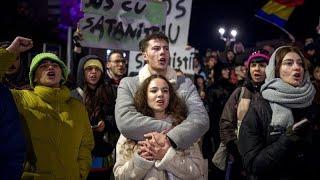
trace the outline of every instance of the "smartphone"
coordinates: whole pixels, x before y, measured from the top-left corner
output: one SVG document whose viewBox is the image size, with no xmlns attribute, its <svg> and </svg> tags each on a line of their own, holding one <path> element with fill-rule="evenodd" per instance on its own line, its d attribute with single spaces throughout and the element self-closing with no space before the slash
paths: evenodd
<svg viewBox="0 0 320 180">
<path fill-rule="evenodd" d="M 93 129 L 98 128 L 100 126 L 98 125 L 94 125 L 90 127 Z"/>
<path fill-rule="evenodd" d="M 308 120 L 308 119 L 305 118 L 300 121 L 294 124 L 292 128 L 293 131 L 297 129 L 298 128 L 302 128 L 310 123 Z"/>
</svg>

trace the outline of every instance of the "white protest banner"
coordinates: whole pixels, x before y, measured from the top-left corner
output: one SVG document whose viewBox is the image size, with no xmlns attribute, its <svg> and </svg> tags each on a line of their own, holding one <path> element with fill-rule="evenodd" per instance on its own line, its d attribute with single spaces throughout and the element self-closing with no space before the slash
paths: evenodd
<svg viewBox="0 0 320 180">
<path fill-rule="evenodd" d="M 183 72 L 187 74 L 193 74 L 193 58 L 195 53 L 195 49 L 194 48 L 187 50 L 182 49 L 178 48 L 170 48 L 170 67 L 171 67 L 175 69 L 179 69 Z M 128 74 L 132 73 L 136 73 L 142 68 L 144 64 L 144 60 L 140 52 L 136 51 L 130 51 L 130 53 L 129 58 L 130 56 L 128 67 L 129 67 L 128 72 Z"/>
<path fill-rule="evenodd" d="M 82 10 L 84 13 L 84 17 L 79 22 L 79 27 L 84 39 L 80 44 L 85 47 L 106 48 L 128 50 L 138 50 L 138 42 L 145 37 L 145 35 L 155 31 L 163 30 L 165 26 L 166 17 L 165 13 L 166 9 L 166 4 L 161 2 L 146 0 L 93 0 L 82 0 Z"/>
<path fill-rule="evenodd" d="M 166 30 L 165 32 L 169 39 L 171 60 L 170 63 L 172 68 L 177 68 L 181 69 L 184 73 L 189 74 L 193 74 L 192 68 L 193 64 L 192 60 L 194 56 L 194 49 L 189 50 L 185 50 L 188 42 L 189 27 L 190 21 L 191 12 L 192 0 L 161 0 L 167 4 Z M 134 51 L 130 51 L 129 60 L 129 67 L 128 72 L 137 72 L 144 65 L 144 61 L 142 57 L 138 52 Z"/>
<path fill-rule="evenodd" d="M 190 21 L 192 2 L 192 0 L 162 0 L 167 4 L 167 8 L 166 29 L 166 34 L 169 38 L 170 43 L 170 47 L 176 47 L 185 48 L 188 43 L 188 38 Z"/>
</svg>

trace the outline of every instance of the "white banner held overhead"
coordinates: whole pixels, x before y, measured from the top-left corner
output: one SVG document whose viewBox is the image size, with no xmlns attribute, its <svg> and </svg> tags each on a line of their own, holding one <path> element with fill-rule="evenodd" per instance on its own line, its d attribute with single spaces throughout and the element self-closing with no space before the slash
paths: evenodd
<svg viewBox="0 0 320 180">
<path fill-rule="evenodd" d="M 167 5 L 167 9 L 166 28 L 166 34 L 169 38 L 170 42 L 170 47 L 176 47 L 185 48 L 188 43 L 189 27 L 191 14 L 192 0 L 163 0 Z"/>
<path fill-rule="evenodd" d="M 138 50 L 138 42 L 145 37 L 145 35 L 155 31 L 164 30 L 166 18 L 166 3 L 148 0 L 108 0 L 104 1 L 82 0 L 82 10 L 84 13 L 84 17 L 79 22 L 79 27 L 84 39 L 80 44 L 85 47 L 106 48 L 128 50 Z"/>
</svg>

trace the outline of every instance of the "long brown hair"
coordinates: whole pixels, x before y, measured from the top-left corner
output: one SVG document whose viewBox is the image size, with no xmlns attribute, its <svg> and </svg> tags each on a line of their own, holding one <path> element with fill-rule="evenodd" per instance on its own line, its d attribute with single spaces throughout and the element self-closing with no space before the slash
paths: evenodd
<svg viewBox="0 0 320 180">
<path fill-rule="evenodd" d="M 152 109 L 148 106 L 147 100 L 148 98 L 147 94 L 149 85 L 152 80 L 157 78 L 162 79 L 168 84 L 169 88 L 169 95 L 170 93 L 168 106 L 166 109 L 166 113 L 174 118 L 175 122 L 172 124 L 175 125 L 180 124 L 186 117 L 188 111 L 186 105 L 182 99 L 176 94 L 174 89 L 171 83 L 164 77 L 160 75 L 152 75 L 145 80 L 144 80 L 140 87 L 138 89 L 135 95 L 134 100 L 134 104 L 138 112 L 139 112 L 146 116 L 154 117 L 154 113 Z"/>
</svg>

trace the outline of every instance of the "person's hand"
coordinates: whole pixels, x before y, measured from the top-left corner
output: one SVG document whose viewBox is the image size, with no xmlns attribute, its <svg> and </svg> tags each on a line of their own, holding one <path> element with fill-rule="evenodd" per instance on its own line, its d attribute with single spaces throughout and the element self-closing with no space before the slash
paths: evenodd
<svg viewBox="0 0 320 180">
<path fill-rule="evenodd" d="M 80 41 L 84 40 L 83 39 L 83 36 L 79 28 L 76 28 L 78 29 L 74 32 L 73 37 L 73 41 L 75 46 L 77 47 L 81 47 Z"/>
<path fill-rule="evenodd" d="M 138 150 L 138 154 L 143 158 L 147 160 L 150 160 L 151 161 L 155 159 L 153 157 L 150 148 L 151 150 L 151 145 L 148 139 L 144 140 L 146 141 L 138 141 L 139 148 Z"/>
<path fill-rule="evenodd" d="M 292 140 L 297 141 L 301 139 L 306 137 L 308 134 L 311 128 L 311 122 L 307 119 L 303 119 L 298 122 L 295 123 L 287 128 L 286 135 L 290 137 Z"/>
<path fill-rule="evenodd" d="M 102 132 L 104 130 L 105 126 L 105 125 L 104 121 L 99 121 L 98 123 L 98 127 L 94 129 L 95 131 Z"/>
<path fill-rule="evenodd" d="M 19 36 L 14 39 L 14 40 L 10 45 L 10 46 L 6 48 L 6 50 L 12 53 L 18 54 L 22 52 L 24 52 L 32 48 L 33 47 L 33 43 L 32 39 L 27 38 L 23 37 L 19 37 Z"/>
<path fill-rule="evenodd" d="M 81 48 L 82 48 L 81 44 L 80 43 L 83 39 L 82 33 L 81 32 L 79 28 L 76 28 L 78 29 L 74 32 L 73 36 L 74 50 L 75 53 L 79 53 L 80 54 L 82 50 Z"/>
<path fill-rule="evenodd" d="M 164 131 L 160 133 L 158 132 L 154 132 L 148 133 L 144 135 L 145 138 L 150 139 L 151 143 L 154 144 L 160 144 L 158 145 L 162 146 L 164 145 L 167 138 L 166 133 L 166 131 Z"/>
<path fill-rule="evenodd" d="M 165 131 L 161 133 L 155 132 L 145 134 L 145 137 L 148 138 L 144 141 L 139 142 L 138 141 L 139 145 L 147 147 L 148 151 L 148 152 L 152 157 L 152 159 L 157 160 L 162 160 L 163 156 L 164 157 L 168 150 L 171 146 L 170 142 L 168 138 L 165 134 L 168 131 Z"/>
</svg>

